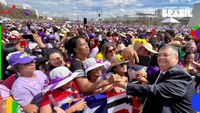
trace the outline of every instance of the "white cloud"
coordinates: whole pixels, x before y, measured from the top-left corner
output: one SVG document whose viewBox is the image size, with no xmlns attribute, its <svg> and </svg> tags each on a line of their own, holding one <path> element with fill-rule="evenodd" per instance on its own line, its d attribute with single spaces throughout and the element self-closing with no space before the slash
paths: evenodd
<svg viewBox="0 0 200 113">
<path fill-rule="evenodd" d="M 173 3 L 178 1 L 180 0 L 169 0 L 169 2 Z"/>
<path fill-rule="evenodd" d="M 73 7 L 74 10 L 75 8 L 75 10 L 79 8 L 75 7 Z"/>
<path fill-rule="evenodd" d="M 110 1 L 115 4 L 118 4 L 127 5 L 131 3 L 137 2 L 137 0 L 107 0 Z"/>
<path fill-rule="evenodd" d="M 44 14 L 49 14 L 49 12 L 41 12 Z"/>
<path fill-rule="evenodd" d="M 71 0 L 64 0 L 64 2 L 71 2 Z"/>
<path fill-rule="evenodd" d="M 141 3 L 134 3 L 135 6 L 140 7 L 145 6 Z"/>
<path fill-rule="evenodd" d="M 77 2 L 86 6 L 94 6 L 95 4 L 95 2 L 90 0 L 80 0 L 82 1 Z"/>
<path fill-rule="evenodd" d="M 109 7 L 118 6 L 124 7 L 122 6 L 129 5 L 135 3 L 139 2 L 137 1 L 139 0 L 106 0 L 108 1 L 104 1 L 106 2 L 105 5 L 105 6 Z"/>
<path fill-rule="evenodd" d="M 192 0 L 169 0 L 169 2 L 174 3 L 176 3 L 183 2 L 187 4 L 187 2 L 191 2 Z M 196 0 L 193 0 L 194 1 Z"/>
<path fill-rule="evenodd" d="M 124 9 L 120 9 L 119 10 L 121 13 L 125 13 L 127 11 Z"/>
</svg>

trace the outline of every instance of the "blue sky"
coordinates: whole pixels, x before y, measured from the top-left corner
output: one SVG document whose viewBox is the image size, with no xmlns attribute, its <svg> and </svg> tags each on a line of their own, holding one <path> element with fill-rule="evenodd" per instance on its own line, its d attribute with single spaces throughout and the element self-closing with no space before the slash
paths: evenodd
<svg viewBox="0 0 200 113">
<path fill-rule="evenodd" d="M 182 7 L 187 8 L 192 10 L 193 4 L 199 1 L 200 3 L 200 0 L 7 0 L 5 1 L 9 4 L 27 4 L 34 8 L 38 10 L 39 14 L 43 15 L 52 16 L 63 16 L 71 18 L 77 18 L 77 17 L 81 18 L 85 17 L 90 18 L 98 18 L 97 14 L 99 13 L 103 14 L 100 16 L 105 17 L 112 17 L 124 15 L 124 14 L 131 15 L 135 14 L 137 12 L 144 12 L 148 13 L 152 12 L 156 9 L 160 8 L 173 7 Z"/>
</svg>

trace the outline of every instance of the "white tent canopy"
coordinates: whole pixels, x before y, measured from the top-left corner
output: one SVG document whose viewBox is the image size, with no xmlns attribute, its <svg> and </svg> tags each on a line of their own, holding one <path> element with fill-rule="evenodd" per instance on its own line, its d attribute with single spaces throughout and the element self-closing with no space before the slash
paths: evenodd
<svg viewBox="0 0 200 113">
<path fill-rule="evenodd" d="M 176 24 L 181 23 L 175 19 L 171 17 L 171 18 L 166 19 L 161 22 L 162 23 L 163 23 Z"/>
</svg>

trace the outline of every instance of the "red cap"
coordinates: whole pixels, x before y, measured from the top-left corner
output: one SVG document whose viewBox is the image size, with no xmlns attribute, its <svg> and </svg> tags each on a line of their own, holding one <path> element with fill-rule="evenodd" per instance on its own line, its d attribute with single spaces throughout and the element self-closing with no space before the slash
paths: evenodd
<svg viewBox="0 0 200 113">
<path fill-rule="evenodd" d="M 17 39 L 18 37 L 14 35 L 12 35 L 8 37 L 8 41 L 9 40 Z"/>
</svg>

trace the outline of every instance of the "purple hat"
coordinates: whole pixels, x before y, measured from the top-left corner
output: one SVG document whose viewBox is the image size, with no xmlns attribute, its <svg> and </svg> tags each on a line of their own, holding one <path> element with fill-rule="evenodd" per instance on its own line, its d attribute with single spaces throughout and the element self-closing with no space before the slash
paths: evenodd
<svg viewBox="0 0 200 113">
<path fill-rule="evenodd" d="M 139 36 L 139 38 L 146 38 L 146 34 L 145 33 L 141 33 Z"/>
<path fill-rule="evenodd" d="M 90 38 L 98 36 L 94 33 L 90 33 L 89 36 Z"/>
<path fill-rule="evenodd" d="M 6 58 L 9 64 L 10 65 L 6 68 L 8 69 L 17 64 L 26 64 L 30 62 L 31 62 L 37 58 L 36 56 L 29 56 L 26 54 L 25 54 L 22 52 L 16 51 L 18 52 L 13 52 L 8 54 Z"/>
<path fill-rule="evenodd" d="M 23 31 L 24 34 L 28 34 L 28 29 L 26 27 Z"/>
<path fill-rule="evenodd" d="M 53 35 L 49 35 L 48 34 L 47 39 L 51 40 L 55 39 L 55 36 Z"/>
</svg>

